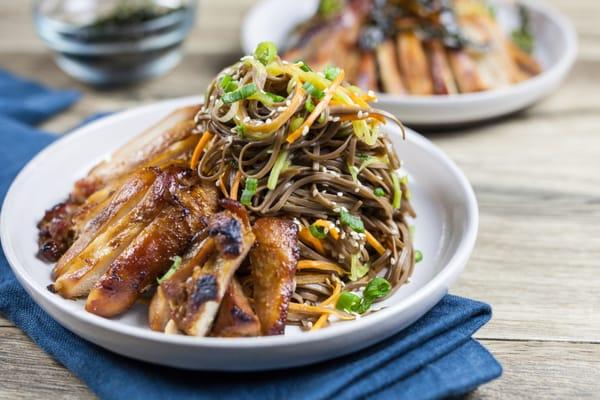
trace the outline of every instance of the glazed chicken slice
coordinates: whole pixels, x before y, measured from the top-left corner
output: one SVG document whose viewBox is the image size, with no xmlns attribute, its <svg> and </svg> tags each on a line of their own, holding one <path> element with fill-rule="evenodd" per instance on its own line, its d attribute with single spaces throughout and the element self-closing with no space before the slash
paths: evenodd
<svg viewBox="0 0 600 400">
<path fill-rule="evenodd" d="M 179 330 L 193 336 L 206 336 L 210 331 L 218 312 L 220 305 L 236 271 L 246 257 L 254 241 L 254 235 L 250 226 L 246 210 L 241 204 L 229 199 L 223 199 L 219 202 L 225 210 L 208 218 L 207 227 L 208 238 L 195 257 L 186 263 L 169 279 L 161 284 L 151 304 L 150 324 L 153 329 L 160 328 L 166 319 L 165 307 L 168 303 L 170 316 Z"/>
<path fill-rule="evenodd" d="M 234 276 L 225 294 L 221 304 L 210 335 L 217 337 L 246 337 L 259 336 L 261 333 L 261 326 L 258 318 L 254 312 L 238 280 Z"/>
<path fill-rule="evenodd" d="M 195 238 L 194 242 L 183 257 L 181 264 L 177 270 L 173 272 L 171 276 L 165 279 L 160 284 L 157 288 L 155 294 L 150 302 L 148 318 L 150 329 L 163 332 L 170 320 L 174 325 L 175 323 L 172 318 L 177 308 L 177 304 L 182 304 L 185 300 L 185 290 L 184 286 L 187 279 L 191 277 L 193 272 L 196 267 L 201 267 L 213 253 L 215 250 L 215 243 L 212 237 L 207 237 L 207 233 L 205 229 L 204 235 L 199 235 Z"/>
<path fill-rule="evenodd" d="M 391 40 L 387 40 L 377 47 L 376 52 L 377 64 L 379 72 L 382 88 L 385 92 L 398 95 L 405 94 L 406 92 L 401 73 L 397 61 L 398 60 L 394 44 Z"/>
<path fill-rule="evenodd" d="M 157 177 L 158 173 L 156 169 L 148 168 L 139 171 L 131 176 L 118 190 L 115 194 L 108 199 L 100 201 L 94 208 L 104 205 L 101 209 L 89 210 L 80 210 L 80 214 L 88 214 L 86 223 L 81 222 L 73 225 L 83 225 L 77 235 L 77 239 L 58 261 L 53 270 L 53 278 L 56 279 L 62 275 L 70 266 L 70 262 L 90 244 L 90 242 L 106 229 L 132 210 L 141 200 Z M 90 198 L 85 204 L 90 204 L 95 201 Z"/>
<path fill-rule="evenodd" d="M 200 106 L 190 106 L 176 110 L 113 153 L 109 160 L 101 162 L 90 171 L 87 176 L 79 180 L 75 185 L 72 197 L 82 201 L 90 195 L 108 183 L 125 175 L 147 164 L 156 157 L 162 154 L 174 144 L 187 138 L 194 133 L 195 128 L 194 117 L 199 110 Z"/>
<path fill-rule="evenodd" d="M 174 165 L 161 170 L 156 169 L 157 177 L 138 204 L 119 219 L 111 223 L 102 231 L 97 234 L 82 251 L 62 265 L 61 274 L 52 285 L 52 289 L 64 297 L 71 298 L 86 296 L 96 281 L 103 275 L 110 265 L 129 245 L 154 219 L 168 203 L 168 199 L 178 186 L 179 175 L 189 173 L 188 169 Z"/>
<path fill-rule="evenodd" d="M 398 61 L 404 81 L 409 93 L 413 95 L 429 95 L 433 94 L 433 85 L 430 74 L 430 70 L 427 57 L 421 41 L 414 32 L 403 32 L 398 35 L 397 40 L 397 49 Z"/>
<path fill-rule="evenodd" d="M 443 45 L 439 39 L 428 40 L 426 44 L 426 49 L 428 57 L 432 80 L 434 94 L 443 95 L 456 94 L 458 91 L 446 53 Z"/>
<path fill-rule="evenodd" d="M 103 210 L 116 190 L 138 169 L 149 166 L 164 166 L 176 160 L 188 158 L 199 139 L 200 135 L 196 135 L 193 119 L 200 106 L 192 106 L 177 110 L 117 151 L 109 160 L 102 162 L 92 169 L 88 175 L 78 181 L 68 199 L 48 210 L 38 225 L 39 232 L 38 245 L 39 249 L 38 256 L 45 261 L 56 262 L 77 238 L 84 225 L 96 216 L 100 210 Z"/>
<path fill-rule="evenodd" d="M 177 190 L 169 200 L 169 204 L 160 213 L 111 264 L 107 271 L 94 286 L 87 299 L 86 311 L 105 317 L 113 317 L 126 311 L 133 305 L 143 290 L 153 283 L 168 270 L 174 256 L 185 253 L 195 235 L 205 228 L 205 218 L 216 211 L 217 201 L 216 188 L 211 184 L 198 184 L 191 187 Z M 188 170 L 191 176 L 194 171 Z"/>
<path fill-rule="evenodd" d="M 284 333 L 289 301 L 294 291 L 294 277 L 299 256 L 298 239 L 298 227 L 293 221 L 274 217 L 265 217 L 257 220 L 253 227 L 256 238 L 256 242 L 250 253 L 251 268 L 254 287 L 253 292 L 255 310 L 261 323 L 261 331 L 263 335 L 279 335 Z"/>
<path fill-rule="evenodd" d="M 355 82 L 357 86 L 365 90 L 377 90 L 377 71 L 375 59 L 374 55 L 370 52 L 365 52 L 361 54 L 356 70 L 356 75 Z"/>
<path fill-rule="evenodd" d="M 462 50 L 448 50 L 448 56 L 455 79 L 460 92 L 463 93 L 483 91 L 489 89 L 480 73 L 476 64 L 466 51 Z"/>
</svg>

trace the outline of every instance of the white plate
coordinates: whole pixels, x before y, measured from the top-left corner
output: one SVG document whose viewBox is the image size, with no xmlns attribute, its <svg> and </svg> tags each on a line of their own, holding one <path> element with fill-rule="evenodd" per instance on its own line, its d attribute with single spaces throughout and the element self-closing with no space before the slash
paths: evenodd
<svg viewBox="0 0 600 400">
<path fill-rule="evenodd" d="M 542 64 L 543 72 L 539 75 L 524 82 L 505 88 L 485 92 L 461 94 L 448 96 L 401 96 L 379 93 L 379 107 L 394 113 L 404 122 L 410 125 L 422 125 L 440 127 L 451 125 L 471 123 L 508 114 L 530 106 L 555 90 L 564 79 L 575 61 L 577 50 L 577 39 L 576 34 L 570 22 L 553 8 L 542 2 L 533 0 L 519 0 L 528 10 L 536 45 L 534 55 Z M 257 43 L 266 40 L 273 40 L 280 48 L 284 45 L 288 34 L 296 25 L 313 15 L 319 0 L 288 1 L 274 0 L 263 0 L 254 6 L 247 15 L 243 23 L 241 40 L 244 51 L 248 54 L 252 53 Z M 508 33 L 517 26 L 517 21 L 514 4 L 505 1 L 495 0 L 498 20 Z"/>
<path fill-rule="evenodd" d="M 288 328 L 284 336 L 233 339 L 174 336 L 151 331 L 147 325 L 147 308 L 141 304 L 118 319 L 105 319 L 83 311 L 84 301 L 66 300 L 46 289 L 50 281 L 51 266 L 36 259 L 36 223 L 47 209 L 64 198 L 76 180 L 86 174 L 89 168 L 134 136 L 177 107 L 199 102 L 199 98 L 185 98 L 161 102 L 111 116 L 83 127 L 52 144 L 33 159 L 21 172 L 12 184 L 2 208 L 0 231 L 2 246 L 16 276 L 35 301 L 63 326 L 84 338 L 116 353 L 159 364 L 192 369 L 231 370 L 260 370 L 303 365 L 353 352 L 386 338 L 411 324 L 439 301 L 464 267 L 475 243 L 478 221 L 477 203 L 471 186 L 455 164 L 430 142 L 414 132 L 409 132 L 407 141 L 401 141 L 398 127 L 390 126 L 386 128 L 411 177 L 415 209 L 419 215 L 416 221 L 416 246 L 424 252 L 424 260 L 418 264 L 411 280 L 386 302 L 387 308 L 356 321 L 334 323 L 331 327 L 311 334 Z"/>
</svg>

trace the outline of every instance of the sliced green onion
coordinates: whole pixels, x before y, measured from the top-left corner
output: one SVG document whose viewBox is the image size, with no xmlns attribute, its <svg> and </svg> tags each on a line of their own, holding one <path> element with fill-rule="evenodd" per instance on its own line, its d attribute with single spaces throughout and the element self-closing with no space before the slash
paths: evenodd
<svg viewBox="0 0 600 400">
<path fill-rule="evenodd" d="M 319 4 L 318 10 L 318 14 L 322 17 L 327 19 L 334 16 L 342 9 L 344 4 L 343 0 L 321 0 Z"/>
<path fill-rule="evenodd" d="M 394 209 L 399 209 L 401 205 L 402 191 L 400 185 L 400 179 L 399 179 L 397 174 L 396 173 L 392 173 L 392 179 L 394 192 L 393 195 L 393 199 L 392 204 Z"/>
<path fill-rule="evenodd" d="M 157 279 L 158 284 L 160 284 L 164 281 L 170 278 L 180 267 L 182 262 L 182 258 L 180 256 L 176 256 L 172 258 L 173 262 L 173 263 L 170 268 L 161 278 Z"/>
<path fill-rule="evenodd" d="M 336 303 L 336 309 L 349 313 L 357 312 L 356 311 L 360 306 L 361 300 L 360 296 L 351 292 L 344 291 L 340 293 L 340 294 Z"/>
<path fill-rule="evenodd" d="M 365 231 L 363 222 L 360 217 L 351 214 L 344 210 L 340 210 L 340 222 L 344 225 L 349 226 L 353 231 L 361 233 Z"/>
<path fill-rule="evenodd" d="M 358 175 L 360 171 L 359 168 L 353 165 L 348 167 L 349 171 L 355 183 L 358 183 Z"/>
<path fill-rule="evenodd" d="M 318 122 L 319 124 L 323 124 L 325 121 L 326 114 L 325 113 L 321 113 L 318 118 Z"/>
<path fill-rule="evenodd" d="M 305 109 L 310 113 L 314 110 L 315 106 L 312 100 L 312 97 L 308 97 L 305 103 Z"/>
<path fill-rule="evenodd" d="M 383 278 L 379 277 L 375 277 L 368 283 L 363 293 L 363 298 L 368 301 L 372 301 L 386 296 L 390 291 L 392 286 L 390 282 Z"/>
<path fill-rule="evenodd" d="M 304 122 L 304 118 L 299 116 L 297 116 L 292 119 L 289 126 L 289 131 L 292 132 L 293 132 L 299 128 Z"/>
<path fill-rule="evenodd" d="M 308 82 L 304 83 L 303 88 L 313 97 L 318 99 L 322 99 L 325 95 L 326 94 L 322 91 L 316 88 L 312 83 Z"/>
<path fill-rule="evenodd" d="M 227 93 L 234 91 L 238 88 L 237 84 L 233 79 L 231 75 L 225 75 L 220 82 L 219 86 Z"/>
<path fill-rule="evenodd" d="M 300 60 L 299 62 L 298 60 L 299 67 L 302 71 L 307 72 L 312 72 L 312 70 L 304 61 Z"/>
<path fill-rule="evenodd" d="M 224 104 L 230 104 L 247 98 L 255 94 L 258 90 L 257 86 L 253 83 L 244 86 L 232 92 L 226 93 L 222 96 L 222 100 Z"/>
<path fill-rule="evenodd" d="M 235 129 L 237 134 L 240 138 L 243 138 L 245 134 L 246 130 L 246 128 L 244 124 L 242 122 L 240 125 L 236 125 Z"/>
<path fill-rule="evenodd" d="M 352 281 L 358 280 L 367 274 L 370 268 L 370 266 L 368 263 L 364 264 L 360 262 L 359 258 L 359 254 L 352 254 L 351 257 L 351 267 L 349 279 Z"/>
<path fill-rule="evenodd" d="M 258 44 L 254 52 L 254 57 L 265 66 L 271 62 L 277 55 L 277 48 L 274 43 L 269 41 L 265 41 Z"/>
<path fill-rule="evenodd" d="M 339 68 L 331 66 L 327 66 L 324 72 L 324 74 L 325 78 L 331 81 L 335 80 L 340 73 L 341 71 Z"/>
<path fill-rule="evenodd" d="M 316 226 L 314 223 L 309 226 L 309 230 L 312 235 L 313 236 L 318 239 L 322 239 L 326 238 L 327 234 L 325 232 L 325 228 L 320 226 Z"/>
<path fill-rule="evenodd" d="M 258 91 L 248 98 L 259 101 L 263 103 L 264 105 L 269 106 L 273 106 L 274 103 L 280 103 L 286 100 L 285 99 L 285 98 L 281 96 L 268 92 L 260 91 Z"/>
<path fill-rule="evenodd" d="M 386 196 L 386 193 L 384 189 L 380 187 L 377 187 L 374 191 L 375 196 L 379 197 L 383 197 Z"/>
<path fill-rule="evenodd" d="M 249 206 L 251 205 L 252 197 L 256 194 L 258 181 L 256 178 L 247 178 L 245 183 L 245 187 L 240 198 L 240 202 L 244 205 Z"/>
<path fill-rule="evenodd" d="M 269 176 L 267 186 L 269 190 L 274 190 L 277 185 L 279 176 L 282 171 L 286 168 L 289 163 L 287 156 L 288 156 L 288 151 L 285 150 L 280 152 L 273 166 Z"/>
<path fill-rule="evenodd" d="M 420 250 L 416 250 L 414 254 L 415 262 L 416 263 L 418 263 L 423 260 L 423 255 L 421 251 Z"/>
</svg>

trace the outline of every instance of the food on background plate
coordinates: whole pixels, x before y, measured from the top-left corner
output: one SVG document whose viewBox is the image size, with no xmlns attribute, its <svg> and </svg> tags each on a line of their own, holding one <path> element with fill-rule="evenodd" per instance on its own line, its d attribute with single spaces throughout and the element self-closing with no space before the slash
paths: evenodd
<svg viewBox="0 0 600 400">
<path fill-rule="evenodd" d="M 482 0 L 321 0 L 315 16 L 300 25 L 292 32 L 284 59 L 291 61 L 302 60 L 320 71 L 329 64 L 345 68 L 347 80 L 366 90 L 375 90 L 400 95 L 444 95 L 491 90 L 518 83 L 540 73 L 542 69 L 532 55 L 534 44 L 527 13 L 523 7 L 519 7 L 520 27 L 512 33 L 503 32 L 495 17 L 494 9 Z"/>
<path fill-rule="evenodd" d="M 408 217 L 414 217 L 407 178 L 387 136 L 379 130 L 386 121 L 402 126 L 393 115 L 370 107 L 374 95 L 344 81 L 345 71 L 331 66 L 317 73 L 306 64 L 281 61 L 272 42 L 260 43 L 254 54 L 223 70 L 208 87 L 205 104 L 177 110 L 124 146 L 78 181 L 67 199 L 49 210 L 39 224 L 39 257 L 55 263 L 49 289 L 68 299 L 86 298 L 86 311 L 105 317 L 121 316 L 140 299 L 151 297 L 147 318 L 151 329 L 167 333 L 197 336 L 240 337 L 284 334 L 286 325 L 293 324 L 315 331 L 337 320 L 351 320 L 376 309 L 373 305 L 407 282 L 421 254 L 413 249 Z"/>
</svg>

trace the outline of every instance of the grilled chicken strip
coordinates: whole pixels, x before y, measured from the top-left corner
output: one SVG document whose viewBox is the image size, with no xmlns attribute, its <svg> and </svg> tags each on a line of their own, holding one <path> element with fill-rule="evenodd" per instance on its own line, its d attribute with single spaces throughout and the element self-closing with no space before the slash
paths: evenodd
<svg viewBox="0 0 600 400">
<path fill-rule="evenodd" d="M 141 200 L 157 177 L 158 173 L 156 169 L 148 168 L 139 171 L 131 176 L 110 199 L 107 205 L 104 200 L 92 208 L 96 209 L 100 204 L 105 206 L 98 210 L 90 210 L 86 211 L 82 210 L 78 213 L 79 218 L 84 218 L 82 214 L 88 214 L 88 220 L 81 229 L 77 239 L 59 260 L 53 270 L 53 278 L 56 279 L 62 275 L 66 270 L 70 268 L 70 263 L 74 257 L 81 253 L 98 235 L 133 209 Z M 86 201 L 87 205 L 95 201 L 90 198 L 90 202 Z M 73 225 L 84 224 L 81 222 Z M 78 217 L 74 215 L 74 219 Z"/>
<path fill-rule="evenodd" d="M 182 254 L 188 249 L 195 235 L 205 228 L 205 219 L 217 210 L 217 193 L 214 185 L 206 183 L 182 189 L 178 188 L 169 199 L 169 204 L 111 264 L 107 271 L 91 290 L 87 299 L 86 310 L 92 313 L 106 317 L 113 317 L 126 311 L 134 304 L 141 292 L 167 271 L 172 263 L 172 257 Z M 195 171 L 187 170 L 189 177 L 193 177 Z"/>
<path fill-rule="evenodd" d="M 76 183 L 72 196 L 76 200 L 82 201 L 90 195 L 108 183 L 133 171 L 146 164 L 151 160 L 167 150 L 171 146 L 178 142 L 183 140 L 192 135 L 195 128 L 194 117 L 199 110 L 200 106 L 189 106 L 175 111 L 113 153 L 110 159 L 102 162 L 95 167 L 83 178 Z"/>
<path fill-rule="evenodd" d="M 220 307 L 210 335 L 217 337 L 246 337 L 259 336 L 261 332 L 261 328 L 259 320 L 253 310 L 248 299 L 244 293 L 239 281 L 234 277 L 231 282 L 225 294 Z"/>
<path fill-rule="evenodd" d="M 148 316 L 150 328 L 156 331 L 165 331 L 167 324 L 174 316 L 177 310 L 177 304 L 181 304 L 185 302 L 185 281 L 192 276 L 193 272 L 196 267 L 201 267 L 214 252 L 215 248 L 214 240 L 207 236 L 206 230 L 204 235 L 199 235 L 182 259 L 180 267 L 167 279 L 162 282 L 158 287 L 149 307 L 149 312 Z"/>
<path fill-rule="evenodd" d="M 81 297 L 87 295 L 95 282 L 103 275 L 113 261 L 120 255 L 148 224 L 150 224 L 168 202 L 169 195 L 178 188 L 178 175 L 190 170 L 177 166 L 170 166 L 163 170 L 155 169 L 158 176 L 139 203 L 119 219 L 112 222 L 103 230 L 96 235 L 82 251 L 62 265 L 61 274 L 52 285 L 52 289 L 67 298 Z"/>
<path fill-rule="evenodd" d="M 294 291 L 294 278 L 299 255 L 298 238 L 298 228 L 296 224 L 289 220 L 271 217 L 257 219 L 253 228 L 256 238 L 256 242 L 250 253 L 251 268 L 254 287 L 253 295 L 255 309 L 261 324 L 261 331 L 263 335 L 279 335 L 284 333 L 289 300 Z"/>
<path fill-rule="evenodd" d="M 365 90 L 377 90 L 377 71 L 375 59 L 374 55 L 370 52 L 365 52 L 361 54 L 359 62 L 356 71 L 356 75 L 355 82 L 357 86 Z"/>
<path fill-rule="evenodd" d="M 254 235 L 250 226 L 246 210 L 241 204 L 229 199 L 223 199 L 220 203 L 225 210 L 209 218 L 207 231 L 210 239 L 206 245 L 214 246 L 215 252 L 203 252 L 209 255 L 205 262 L 199 262 L 196 266 L 191 262 L 181 269 L 170 279 L 161 285 L 163 292 L 169 303 L 172 317 L 179 329 L 189 335 L 198 336 L 204 336 L 208 334 L 215 319 L 222 300 L 235 272 L 244 260 L 254 241 Z M 190 271 L 192 269 L 191 276 L 183 280 Z"/>
<path fill-rule="evenodd" d="M 397 40 L 398 61 L 403 78 L 409 93 L 413 95 L 429 95 L 433 94 L 433 86 L 430 74 L 430 70 L 425 52 L 421 41 L 414 32 L 403 32 L 398 35 Z"/>
<path fill-rule="evenodd" d="M 484 91 L 489 89 L 479 72 L 476 64 L 465 50 L 448 50 L 448 56 L 450 63 L 458 88 L 461 93 Z"/>
<path fill-rule="evenodd" d="M 445 50 L 443 45 L 439 39 L 433 39 L 426 42 L 426 46 L 431 74 L 434 93 L 440 95 L 456 94 L 458 92 Z"/>
<path fill-rule="evenodd" d="M 379 70 L 381 84 L 384 91 L 393 94 L 406 94 L 406 90 L 402 78 L 401 72 L 398 66 L 397 60 L 398 60 L 394 44 L 391 40 L 387 40 L 378 46 L 376 50 L 377 63 Z"/>
</svg>

